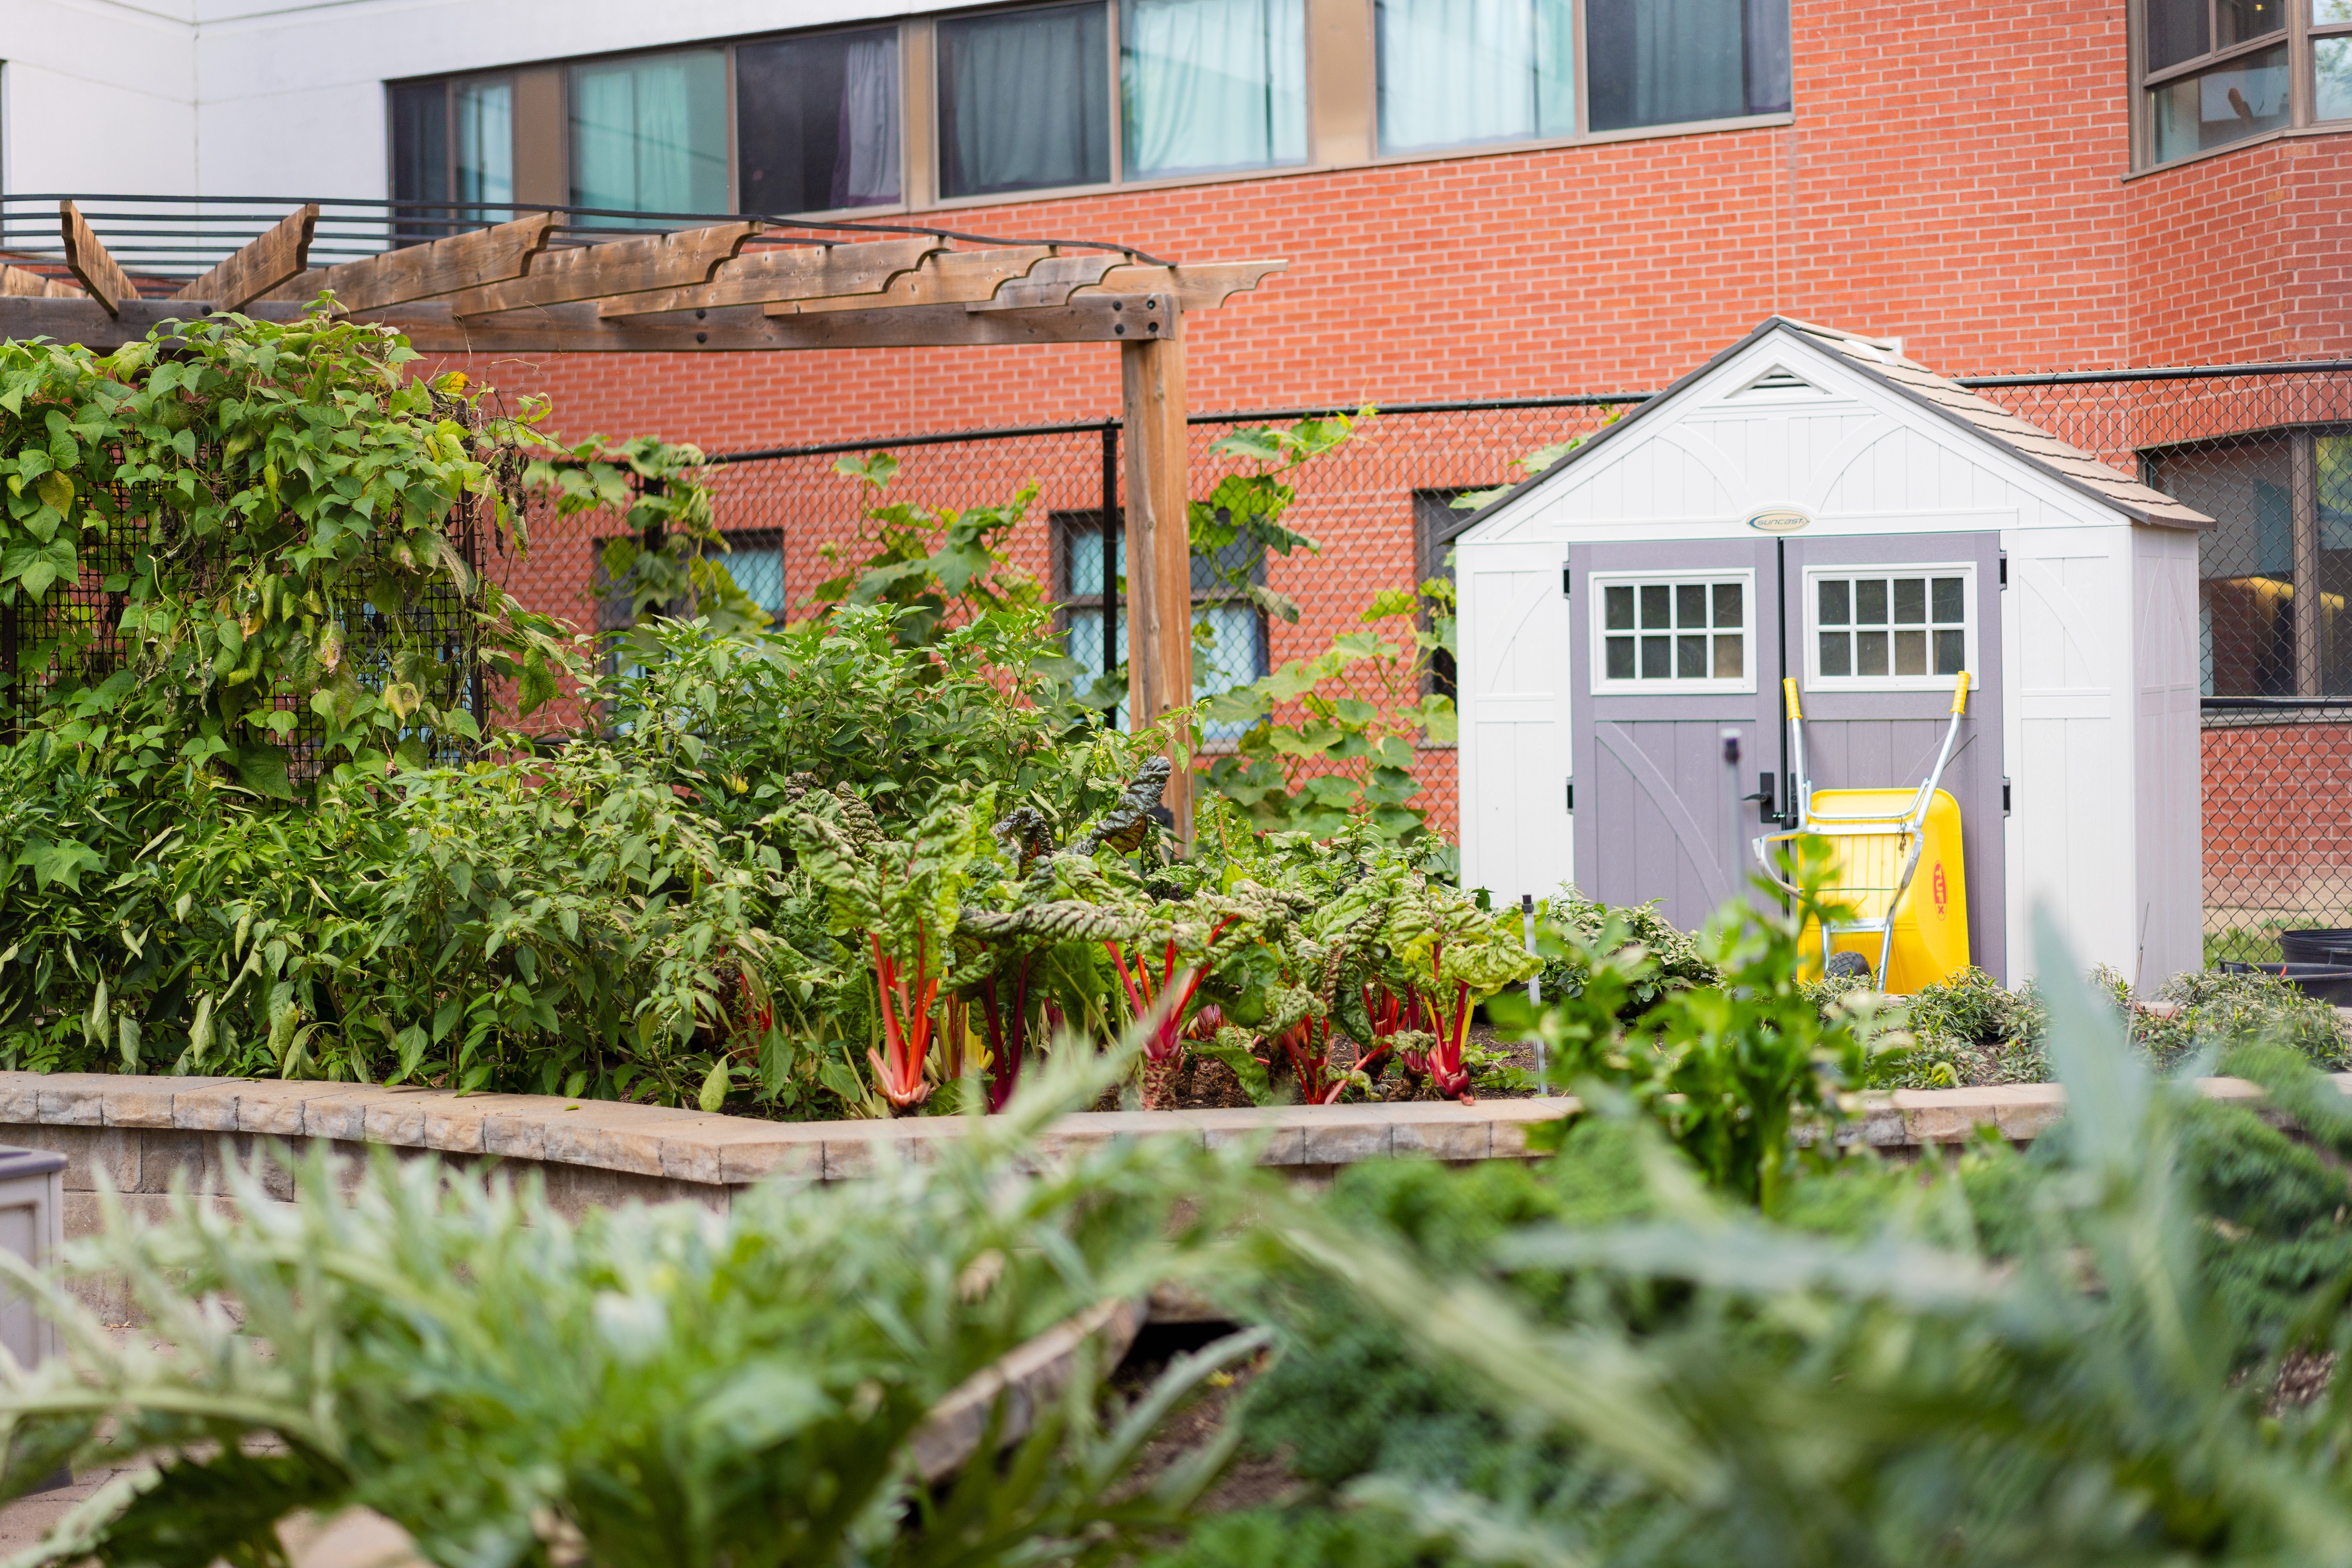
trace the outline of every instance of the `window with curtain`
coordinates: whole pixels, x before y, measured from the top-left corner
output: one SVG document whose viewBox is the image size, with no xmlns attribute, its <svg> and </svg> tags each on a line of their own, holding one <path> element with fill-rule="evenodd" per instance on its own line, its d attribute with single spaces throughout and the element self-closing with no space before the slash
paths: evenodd
<svg viewBox="0 0 2352 1568">
<path fill-rule="evenodd" d="M 1302 163 L 1306 157 L 1304 0 L 1121 0 L 1120 30 L 1125 175 L 1139 178 Z"/>
<path fill-rule="evenodd" d="M 1789 0 L 1587 0 L 1589 126 L 1595 132 L 1790 111 L 1791 105 Z"/>
<path fill-rule="evenodd" d="M 1486 142 L 1568 136 L 1576 132 L 1572 0 L 1376 0 L 1379 142 L 1383 153 Z"/>
<path fill-rule="evenodd" d="M 454 195 L 460 200 L 508 205 L 514 200 L 513 161 L 513 88 L 505 80 L 457 82 L 451 94 Z M 486 215 L 500 220 L 509 215 L 502 212 Z"/>
<path fill-rule="evenodd" d="M 723 49 L 701 49 L 572 67 L 570 74 L 572 200 L 576 205 L 642 212 L 715 213 L 729 210 L 726 116 L 727 63 Z"/>
<path fill-rule="evenodd" d="M 896 27 L 878 27 L 742 45 L 736 51 L 737 145 L 740 203 L 747 213 L 793 214 L 889 204 L 899 201 L 901 167 L 898 44 Z"/>
<path fill-rule="evenodd" d="M 1083 3 L 942 20 L 936 33 L 940 195 L 952 197 L 1105 183 L 1110 178 L 1110 78 L 1107 6 Z"/>
</svg>

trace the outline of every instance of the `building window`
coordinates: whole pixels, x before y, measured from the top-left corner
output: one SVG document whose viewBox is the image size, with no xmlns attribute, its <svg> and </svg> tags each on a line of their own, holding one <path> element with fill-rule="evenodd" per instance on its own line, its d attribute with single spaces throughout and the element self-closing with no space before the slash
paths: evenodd
<svg viewBox="0 0 2352 1568">
<path fill-rule="evenodd" d="M 2162 163 L 2255 138 L 2297 122 L 2294 83 L 2307 78 L 2311 84 L 2307 114 L 2312 123 L 2352 118 L 2352 0 L 2142 0 L 2138 74 L 2144 107 L 2144 163 Z"/>
<path fill-rule="evenodd" d="M 1586 0 L 1591 130 L 1603 132 L 1788 112 L 1791 108 L 1790 23 L 1787 0 Z"/>
<path fill-rule="evenodd" d="M 727 551 L 712 555 L 716 563 L 724 567 L 736 586 L 777 624 L 785 620 L 786 595 L 782 531 L 775 529 L 723 531 Z"/>
<path fill-rule="evenodd" d="M 504 220 L 514 199 L 513 87 L 504 77 L 396 84 L 391 90 L 394 200 L 413 205 L 403 213 L 396 237 L 405 244 L 440 238 L 464 224 Z M 488 214 L 465 203 L 488 203 L 499 210 Z"/>
<path fill-rule="evenodd" d="M 1465 514 L 1454 505 L 1457 499 L 1479 486 L 1412 490 L 1411 499 L 1415 537 L 1416 586 L 1438 579 L 1450 585 L 1454 583 L 1454 545 L 1445 531 Z M 1443 648 L 1433 651 L 1422 682 L 1423 694 L 1454 700 L 1459 696 L 1455 655 Z M 1417 618 L 1422 631 L 1434 629 L 1432 605 L 1424 598 Z"/>
<path fill-rule="evenodd" d="M 2352 596 L 2352 433 L 2296 431 L 2150 456 L 2147 463 L 2150 482 L 2216 521 L 2200 540 L 2200 633 L 2203 694 L 2213 698 L 2352 697 L 2352 620 L 2345 613 Z"/>
<path fill-rule="evenodd" d="M 1573 10 L 1570 0 L 1376 0 L 1379 141 L 1384 153 L 1484 142 L 1573 136 L 1576 132 Z"/>
<path fill-rule="evenodd" d="M 1119 17 L 1125 175 L 1141 178 L 1297 163 L 1307 157 L 1304 0 L 1123 0 Z"/>
<path fill-rule="evenodd" d="M 572 205 L 625 212 L 710 214 L 730 211 L 727 162 L 727 58 L 725 50 L 711 47 L 573 66 L 569 74 Z"/>
<path fill-rule="evenodd" d="M 781 215 L 893 204 L 900 200 L 901 174 L 898 42 L 896 27 L 878 27 L 742 45 L 735 51 L 738 164 L 741 211 Z"/>
<path fill-rule="evenodd" d="M 1752 629 L 1746 611 L 1753 590 L 1751 572 L 1660 576 L 1643 574 L 1593 574 L 1591 586 L 1600 611 L 1592 627 L 1594 693 L 1737 692 L 1755 690 Z"/>
<path fill-rule="evenodd" d="M 1193 686 L 1195 698 L 1210 696 L 1257 680 L 1270 672 L 1270 647 L 1265 615 L 1234 585 L 1237 577 L 1262 587 L 1266 580 L 1263 551 L 1247 556 L 1238 542 L 1221 557 L 1193 556 L 1191 570 L 1193 624 Z M 1123 512 L 1116 514 L 1108 563 L 1118 595 L 1108 639 L 1111 656 L 1106 662 L 1105 542 L 1098 510 L 1053 512 L 1055 565 L 1068 655 L 1081 668 L 1080 687 L 1125 662 L 1129 652 Z M 1247 726 L 1213 723 L 1203 726 L 1203 739 L 1209 745 L 1232 744 Z M 1112 723 L 1125 725 L 1124 704 L 1112 712 Z"/>
<path fill-rule="evenodd" d="M 1973 570 L 1962 564 L 1815 571 L 1807 573 L 1807 688 L 1815 689 L 1942 690 L 1972 664 L 1974 647 Z"/>
<path fill-rule="evenodd" d="M 1106 566 L 1113 589 L 1124 589 L 1125 560 L 1123 518 L 1107 542 L 1098 510 L 1056 512 L 1053 513 L 1055 575 L 1060 590 L 1061 626 L 1066 634 L 1066 654 L 1080 667 L 1079 689 L 1126 662 L 1128 626 L 1123 591 L 1114 610 L 1105 595 Z M 1109 721 L 1117 728 L 1126 726 L 1124 702 L 1110 710 Z"/>
<path fill-rule="evenodd" d="M 1092 3 L 963 16 L 940 23 L 937 40 L 940 195 L 951 197 L 1106 183 L 1111 178 L 1108 8 Z"/>
</svg>

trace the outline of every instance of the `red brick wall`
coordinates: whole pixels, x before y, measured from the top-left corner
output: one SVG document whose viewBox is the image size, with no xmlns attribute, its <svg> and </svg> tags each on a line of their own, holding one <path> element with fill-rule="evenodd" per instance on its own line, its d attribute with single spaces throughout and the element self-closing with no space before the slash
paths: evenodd
<svg viewBox="0 0 2352 1568">
<path fill-rule="evenodd" d="M 2129 181 L 2124 0 L 2003 0 L 1961 7 L 1932 0 L 1795 0 L 1794 125 L 958 210 L 940 220 L 971 232 L 1111 237 L 1178 260 L 1286 257 L 1289 271 L 1187 324 L 1189 395 L 1196 409 L 1656 388 L 1776 313 L 1903 338 L 1909 353 L 1950 374 L 2352 353 L 2352 134 L 2284 141 Z M 467 367 L 507 391 L 546 394 L 563 432 L 656 433 L 717 449 L 1106 416 L 1118 405 L 1117 355 L 1106 345 L 1027 349 L 487 359 Z M 1278 570 L 1274 584 L 1300 597 L 1307 619 L 1275 635 L 1277 660 L 1315 648 L 1377 588 L 1410 577 L 1412 550 L 1401 499 L 1301 519 L 1324 537 L 1325 556 Z M 796 595 L 815 579 L 805 561 L 791 573 Z M 1029 563 L 1045 566 L 1041 528 Z"/>
</svg>

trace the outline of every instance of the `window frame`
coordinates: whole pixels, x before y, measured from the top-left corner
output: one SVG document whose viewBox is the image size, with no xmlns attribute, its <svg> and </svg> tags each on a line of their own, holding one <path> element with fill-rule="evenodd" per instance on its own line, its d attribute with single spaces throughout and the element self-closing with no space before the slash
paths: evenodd
<svg viewBox="0 0 2352 1568">
<path fill-rule="evenodd" d="M 1712 570 L 1621 569 L 1588 573 L 1583 591 L 1589 595 L 1587 690 L 1594 697 L 1753 694 L 1758 690 L 1757 651 L 1757 572 L 1752 568 L 1727 568 Z M 1645 678 L 1612 679 L 1607 676 L 1606 590 L 1612 586 L 1683 586 L 1738 583 L 1743 589 L 1741 678 Z M 1711 625 L 1708 637 L 1723 635 Z"/>
<path fill-rule="evenodd" d="M 2283 27 L 2155 70 L 2146 66 L 2151 32 L 2148 11 L 2153 0 L 2131 0 L 2126 34 L 2127 76 L 2130 85 L 2129 115 L 2134 175 L 2171 169 L 2283 138 L 2352 128 L 2352 114 L 2322 121 L 2316 114 L 2316 43 L 2328 38 L 2352 38 L 2352 21 L 2314 22 L 2315 0 L 2286 0 Z M 2284 47 L 2287 54 L 2288 109 L 2285 123 L 2240 139 L 2158 160 L 2157 156 L 2155 93 L 2164 87 L 2249 59 Z M 2220 0 L 2205 0 L 2208 40 L 2218 35 Z"/>
<path fill-rule="evenodd" d="M 1876 693 L 1950 692 L 1956 676 L 1949 674 L 1863 676 L 1823 676 L 1820 668 L 1819 581 L 1823 580 L 1959 575 L 1963 585 L 1963 646 L 1961 671 L 1969 675 L 1971 691 L 1981 684 L 1979 663 L 1980 603 L 1976 563 L 1966 561 L 1931 562 L 1860 563 L 1806 565 L 1801 579 L 1802 691 L 1833 693 Z M 1931 587 L 1929 618 L 1925 626 L 1933 628 Z"/>
</svg>

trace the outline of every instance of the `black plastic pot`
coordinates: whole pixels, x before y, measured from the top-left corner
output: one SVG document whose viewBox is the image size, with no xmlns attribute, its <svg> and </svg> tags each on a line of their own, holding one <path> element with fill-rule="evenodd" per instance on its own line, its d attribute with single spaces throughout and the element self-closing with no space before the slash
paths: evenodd
<svg viewBox="0 0 2352 1568">
<path fill-rule="evenodd" d="M 2352 964 L 2294 963 L 2252 964 L 2237 962 L 2224 962 L 2221 966 L 2224 972 L 2240 973 L 2261 973 L 2283 977 L 2310 997 L 2337 1006 L 2352 1006 Z"/>
<path fill-rule="evenodd" d="M 2305 928 L 2283 931 L 2280 934 L 2282 958 L 2288 963 L 2352 965 L 2352 929 Z"/>
</svg>

